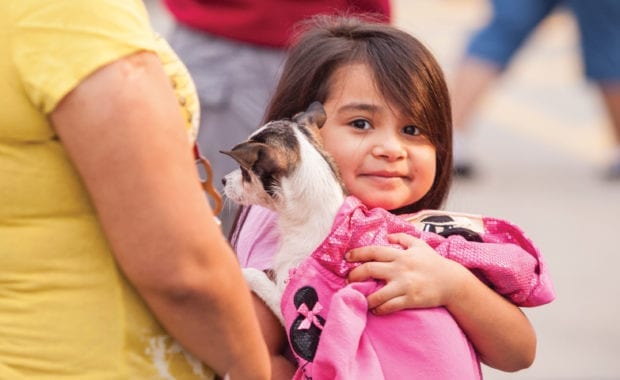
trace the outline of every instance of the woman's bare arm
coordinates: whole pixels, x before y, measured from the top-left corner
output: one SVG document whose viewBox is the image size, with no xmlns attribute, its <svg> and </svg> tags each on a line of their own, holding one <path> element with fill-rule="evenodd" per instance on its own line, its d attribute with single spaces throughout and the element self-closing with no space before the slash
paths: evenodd
<svg viewBox="0 0 620 380">
<path fill-rule="evenodd" d="M 199 185 L 181 113 L 169 82 L 157 57 L 153 53 L 141 52 L 110 64 L 96 71 L 64 98 L 50 116 L 55 129 L 89 192 L 115 257 L 123 271 L 167 330 L 187 349 L 221 374 L 227 373 L 234 379 L 264 379 L 269 377 L 270 370 L 267 351 L 252 308 L 250 295 L 232 251 L 214 222 L 212 212 Z"/>
</svg>

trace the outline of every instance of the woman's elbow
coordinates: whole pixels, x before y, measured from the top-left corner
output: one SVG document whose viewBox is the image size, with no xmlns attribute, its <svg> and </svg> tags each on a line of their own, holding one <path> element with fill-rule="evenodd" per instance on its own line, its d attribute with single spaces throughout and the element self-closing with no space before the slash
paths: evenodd
<svg viewBox="0 0 620 380">
<path fill-rule="evenodd" d="M 143 268 L 141 276 L 134 276 L 132 283 L 144 297 L 154 297 L 172 304 L 183 304 L 201 299 L 216 304 L 230 300 L 231 294 L 235 293 L 244 283 L 240 270 L 235 260 L 222 257 L 222 260 L 191 259 L 187 260 L 181 259 L 169 265 L 149 268 Z"/>
</svg>

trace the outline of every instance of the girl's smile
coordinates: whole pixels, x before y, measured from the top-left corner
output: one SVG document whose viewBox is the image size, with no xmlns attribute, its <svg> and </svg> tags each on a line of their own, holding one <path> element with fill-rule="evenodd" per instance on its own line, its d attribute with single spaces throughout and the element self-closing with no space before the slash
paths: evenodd
<svg viewBox="0 0 620 380">
<path fill-rule="evenodd" d="M 418 201 L 430 190 L 434 180 L 436 170 L 435 149 L 413 120 L 405 119 L 396 107 L 386 101 L 376 87 L 370 70 L 363 64 L 352 64 L 340 68 L 334 72 L 329 82 L 330 93 L 324 104 L 327 115 L 327 121 L 320 131 L 325 148 L 333 157 L 340 170 L 344 184 L 350 193 L 358 198 L 369 207 L 381 207 L 390 210 L 399 208 Z"/>
<path fill-rule="evenodd" d="M 407 181 L 409 177 L 396 174 L 392 174 L 384 172 L 373 173 L 361 174 L 358 176 L 360 180 L 365 180 L 374 182 L 376 186 L 383 187 L 388 188 L 386 187 L 393 186 L 393 187 L 397 186 L 404 181 Z"/>
</svg>

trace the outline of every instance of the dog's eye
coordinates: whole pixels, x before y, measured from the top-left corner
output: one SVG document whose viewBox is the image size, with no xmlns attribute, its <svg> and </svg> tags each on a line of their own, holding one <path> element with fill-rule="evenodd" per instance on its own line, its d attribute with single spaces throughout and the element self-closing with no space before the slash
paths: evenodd
<svg viewBox="0 0 620 380">
<path fill-rule="evenodd" d="M 353 121 L 352 120 L 351 124 L 354 128 L 366 130 L 366 129 L 370 129 L 371 127 L 370 123 L 366 120 L 362 119 L 357 119 Z"/>
<path fill-rule="evenodd" d="M 246 182 L 251 182 L 251 178 L 249 174 L 248 170 L 242 167 L 239 169 L 241 169 L 242 179 Z"/>
<path fill-rule="evenodd" d="M 417 126 L 413 125 L 408 125 L 404 127 L 403 126 L 402 132 L 405 134 L 415 136 L 422 134 L 422 131 Z"/>
</svg>

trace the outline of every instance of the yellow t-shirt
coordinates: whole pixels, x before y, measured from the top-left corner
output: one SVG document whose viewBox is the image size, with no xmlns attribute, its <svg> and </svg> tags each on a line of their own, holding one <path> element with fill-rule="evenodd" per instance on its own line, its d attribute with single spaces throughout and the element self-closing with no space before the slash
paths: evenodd
<svg viewBox="0 0 620 380">
<path fill-rule="evenodd" d="M 0 379 L 190 379 L 213 378 L 212 372 L 186 353 L 167 335 L 116 265 L 86 192 L 48 120 L 48 115 L 65 95 L 94 70 L 123 56 L 142 50 L 158 52 L 180 94 L 191 138 L 195 138 L 198 103 L 190 80 L 163 40 L 154 37 L 142 1 L 127 0 L 1 0 L 0 6 Z"/>
</svg>

